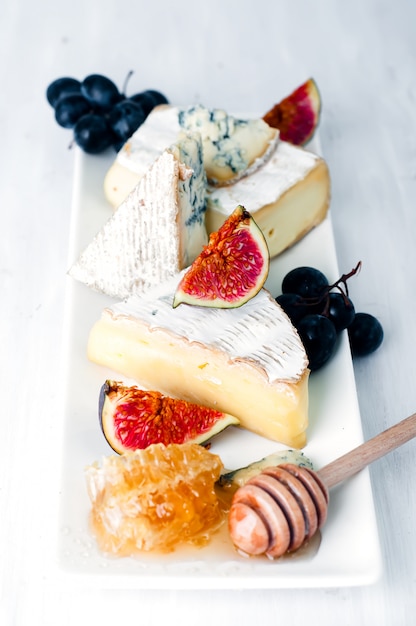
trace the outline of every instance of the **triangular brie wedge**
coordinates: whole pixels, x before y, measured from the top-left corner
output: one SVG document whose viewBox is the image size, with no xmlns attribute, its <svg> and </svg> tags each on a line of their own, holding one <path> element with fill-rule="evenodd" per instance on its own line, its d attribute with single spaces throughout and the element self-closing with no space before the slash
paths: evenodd
<svg viewBox="0 0 416 626">
<path fill-rule="evenodd" d="M 239 204 L 243 204 L 249 211 L 262 231 L 267 242 L 271 259 L 297 242 L 326 217 L 330 202 L 330 176 L 325 160 L 308 150 L 280 141 L 273 154 L 258 170 L 229 186 L 209 189 L 207 202 L 206 225 L 208 234 L 218 230 Z"/>
<path fill-rule="evenodd" d="M 268 291 L 264 289 L 246 304 L 236 309 L 210 309 L 186 305 L 173 309 L 172 301 L 180 276 L 169 284 L 105 309 L 91 330 L 88 345 L 88 355 L 90 360 L 138 383 L 142 387 L 212 407 L 236 416 L 243 427 L 265 437 L 295 448 L 304 447 L 308 420 L 308 361 L 302 342 L 287 316 Z"/>
<path fill-rule="evenodd" d="M 160 155 L 126 199 L 109 219 L 69 270 L 70 275 L 95 290 L 116 298 L 123 299 L 165 281 L 193 261 L 207 242 L 207 235 L 204 221 L 206 204 L 206 178 L 202 162 L 202 149 L 200 136 L 183 134 L 175 145 Z"/>
</svg>

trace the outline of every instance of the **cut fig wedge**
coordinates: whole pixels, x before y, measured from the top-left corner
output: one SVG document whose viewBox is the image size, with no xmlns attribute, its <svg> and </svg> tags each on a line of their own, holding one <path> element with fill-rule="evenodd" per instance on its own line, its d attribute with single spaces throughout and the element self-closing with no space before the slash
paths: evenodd
<svg viewBox="0 0 416 626">
<path fill-rule="evenodd" d="M 178 286 L 174 297 L 173 309 L 182 303 L 215 308 L 234 308 L 239 307 L 255 296 L 263 286 L 269 272 L 270 258 L 268 247 L 264 235 L 251 215 L 243 206 L 239 205 L 231 215 L 218 230 L 210 235 L 209 243 L 184 274 Z"/>
<path fill-rule="evenodd" d="M 165 445 L 188 443 L 204 444 L 230 425 L 239 425 L 239 420 L 231 415 L 189 402 L 165 396 L 156 391 L 144 391 L 135 386 L 126 386 L 118 381 L 106 380 L 101 389 L 99 399 L 99 416 L 101 428 L 107 441 L 114 451 L 120 454 L 146 448 L 152 444 L 161 443 Z"/>
<path fill-rule="evenodd" d="M 311 140 L 319 123 L 321 110 L 321 99 L 319 90 L 314 79 L 310 78 L 288 96 L 274 106 L 262 117 L 270 127 L 279 129 L 281 139 L 295 145 L 303 146 Z"/>
</svg>

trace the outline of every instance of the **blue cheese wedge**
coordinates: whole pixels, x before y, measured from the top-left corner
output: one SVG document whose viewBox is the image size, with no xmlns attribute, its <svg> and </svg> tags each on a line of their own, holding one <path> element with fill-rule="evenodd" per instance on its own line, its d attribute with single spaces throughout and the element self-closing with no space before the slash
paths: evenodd
<svg viewBox="0 0 416 626">
<path fill-rule="evenodd" d="M 200 105 L 179 111 L 179 125 L 187 131 L 200 132 L 203 144 L 204 162 L 209 184 L 216 186 L 228 185 L 250 174 L 260 167 L 268 158 L 276 146 L 279 136 L 278 132 L 261 119 L 239 119 L 227 114 L 224 110 L 218 109 L 210 110 Z"/>
<path fill-rule="evenodd" d="M 293 448 L 301 448 L 305 445 L 308 419 L 308 360 L 300 338 L 286 315 L 268 291 L 263 289 L 244 306 L 234 309 L 210 309 L 186 305 L 172 309 L 173 296 L 181 275 L 164 286 L 105 309 L 91 330 L 88 343 L 88 356 L 90 360 L 111 370 L 111 376 L 117 374 L 136 381 L 140 386 L 218 409 L 236 416 L 242 426 L 264 437 L 280 442 Z"/>
<path fill-rule="evenodd" d="M 265 237 L 272 258 L 297 242 L 324 219 L 328 212 L 330 201 L 330 178 L 328 168 L 324 160 L 315 154 L 302 148 L 280 141 L 273 154 L 257 171 L 229 186 L 208 189 L 206 224 L 208 233 L 216 231 L 231 214 L 238 204 L 243 204 L 252 215 Z"/>
<path fill-rule="evenodd" d="M 206 177 L 202 160 L 202 146 L 200 136 L 182 134 L 175 145 L 165 151 L 157 158 L 125 200 L 105 224 L 69 270 L 70 275 L 95 290 L 116 298 L 123 299 L 145 290 L 166 280 L 191 263 L 199 254 L 208 241 L 205 225 L 206 193 Z"/>
<path fill-rule="evenodd" d="M 114 163 L 106 175 L 104 189 L 107 198 L 112 206 L 118 207 L 155 159 L 168 146 L 175 142 L 179 132 L 196 132 L 202 137 L 204 166 L 209 184 L 216 186 L 230 184 L 251 173 L 260 167 L 274 151 L 279 139 L 278 131 L 270 127 L 261 119 L 238 119 L 219 109 L 208 109 L 200 105 L 182 108 L 163 105 L 154 109 L 145 121 L 122 148 L 118 154 Z"/>
</svg>

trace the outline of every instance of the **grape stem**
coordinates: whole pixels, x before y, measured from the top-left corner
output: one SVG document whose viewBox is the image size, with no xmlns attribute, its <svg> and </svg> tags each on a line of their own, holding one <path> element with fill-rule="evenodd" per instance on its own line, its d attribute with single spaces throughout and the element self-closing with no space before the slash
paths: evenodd
<svg viewBox="0 0 416 626">
<path fill-rule="evenodd" d="M 334 284 L 330 285 L 325 289 L 326 295 L 334 288 L 338 288 L 343 294 L 347 296 L 349 295 L 347 282 L 349 278 L 357 274 L 361 270 L 362 263 L 360 260 L 355 267 L 348 273 L 341 276 Z M 341 282 L 344 286 L 345 292 L 340 286 Z"/>
<path fill-rule="evenodd" d="M 329 294 L 333 289 L 337 289 L 342 295 L 346 304 L 347 304 L 347 299 L 349 295 L 348 287 L 347 283 L 348 279 L 357 274 L 361 269 L 362 263 L 360 260 L 355 267 L 348 273 L 344 274 L 332 284 L 325 287 L 319 296 L 307 297 L 302 297 L 302 302 L 298 304 L 314 305 L 318 305 L 326 299 L 325 309 L 324 307 L 323 316 L 327 313 L 329 305 Z"/>
<path fill-rule="evenodd" d="M 345 306 L 349 305 L 348 304 L 348 300 L 349 292 L 347 283 L 348 279 L 355 275 L 360 271 L 362 264 L 360 260 L 355 267 L 348 273 L 341 276 L 336 282 L 329 286 L 325 289 L 323 294 L 318 301 L 318 303 L 322 301 L 325 297 L 326 299 L 325 308 L 324 306 L 323 315 L 327 315 L 330 303 L 329 294 L 333 289 L 337 289 L 341 294 L 343 298 Z"/>
<path fill-rule="evenodd" d="M 130 70 L 127 75 L 124 81 L 122 89 L 122 94 L 125 98 L 126 94 L 126 91 L 128 83 L 131 77 L 134 73 L 134 71 L 132 70 Z"/>
</svg>

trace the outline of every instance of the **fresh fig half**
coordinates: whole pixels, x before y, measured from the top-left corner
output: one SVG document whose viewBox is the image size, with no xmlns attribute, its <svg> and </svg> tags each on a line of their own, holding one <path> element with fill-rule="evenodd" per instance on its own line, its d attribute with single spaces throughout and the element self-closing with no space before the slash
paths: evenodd
<svg viewBox="0 0 416 626">
<path fill-rule="evenodd" d="M 211 234 L 207 245 L 185 273 L 179 283 L 174 296 L 173 309 L 182 303 L 215 308 L 235 308 L 241 306 L 257 294 L 263 286 L 269 272 L 270 258 L 268 247 L 264 235 L 250 214 L 243 206 L 239 205 L 218 231 Z"/>
<path fill-rule="evenodd" d="M 319 90 L 314 79 L 310 78 L 289 95 L 276 105 L 263 116 L 263 120 L 271 127 L 279 129 L 281 139 L 295 145 L 303 146 L 311 139 L 319 123 L 321 110 L 321 99 Z"/>
<path fill-rule="evenodd" d="M 156 391 L 144 391 L 135 386 L 126 386 L 119 382 L 108 380 L 101 387 L 99 399 L 99 416 L 101 428 L 107 441 L 114 451 L 120 454 L 146 448 L 152 444 L 161 443 L 165 445 L 173 444 L 192 443 L 203 444 L 231 425 L 239 425 L 239 420 L 233 416 L 196 404 L 162 395 Z"/>
</svg>

